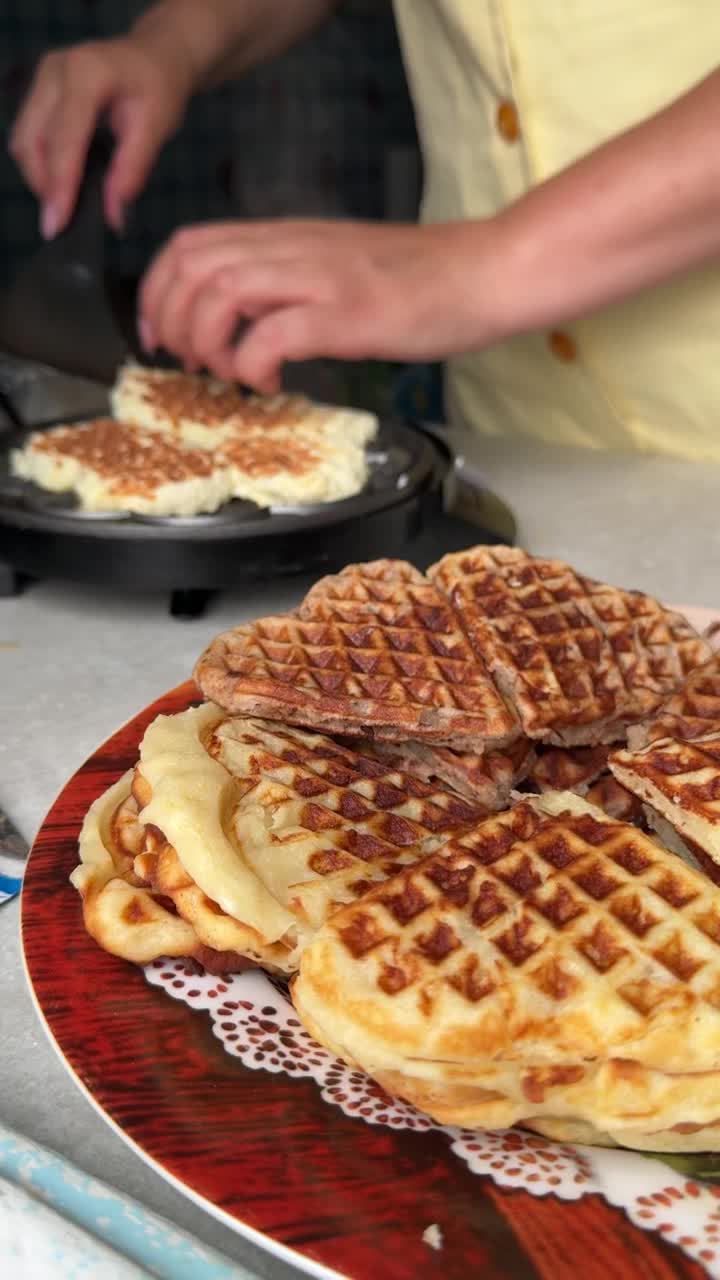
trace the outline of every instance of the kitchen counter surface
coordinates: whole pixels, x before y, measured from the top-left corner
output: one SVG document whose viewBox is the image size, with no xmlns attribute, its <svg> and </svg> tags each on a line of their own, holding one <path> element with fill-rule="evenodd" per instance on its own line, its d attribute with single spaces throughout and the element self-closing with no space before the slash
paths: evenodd
<svg viewBox="0 0 720 1280">
<path fill-rule="evenodd" d="M 181 622 L 168 616 L 167 599 L 69 584 L 34 584 L 18 597 L 0 601 L 0 802 L 29 841 L 58 790 L 94 747 L 137 710 L 189 675 L 195 659 L 213 633 L 261 613 L 279 611 L 293 604 L 308 584 L 303 579 L 253 585 L 214 598 L 204 618 Z M 669 601 L 719 608 L 720 521 L 720 467 L 651 459 L 631 459 L 547 449 L 515 450 L 495 444 L 474 450 L 467 464 L 474 473 L 480 468 L 496 492 L 513 506 L 519 522 L 519 542 L 534 552 L 566 557 L 580 570 L 620 585 L 645 589 Z M 258 1250 L 165 1184 L 101 1119 L 67 1077 L 45 1037 L 25 986 L 18 939 L 18 902 L 0 908 L 0 963 L 3 989 L 0 1046 L 0 1117 L 5 1123 L 58 1150 L 85 1169 L 128 1192 L 237 1261 L 239 1276 L 290 1276 L 291 1270 Z"/>
</svg>

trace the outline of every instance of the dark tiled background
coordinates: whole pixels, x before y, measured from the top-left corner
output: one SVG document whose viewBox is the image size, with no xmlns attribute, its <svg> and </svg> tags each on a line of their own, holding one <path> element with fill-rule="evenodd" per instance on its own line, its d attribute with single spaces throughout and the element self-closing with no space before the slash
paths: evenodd
<svg viewBox="0 0 720 1280">
<path fill-rule="evenodd" d="M 345 0 L 336 17 L 301 46 L 230 87 L 201 97 L 192 103 L 180 133 L 165 148 L 122 241 L 108 240 L 109 267 L 124 274 L 138 275 L 152 253 L 177 225 L 226 216 L 325 215 L 362 217 L 413 216 L 417 201 L 418 167 L 413 121 L 389 2 L 385 0 Z M 5 139 L 36 59 L 48 48 L 124 31 L 145 5 L 137 0 L 2 0 L 0 7 L 0 124 Z M 10 278 L 16 265 L 38 244 L 36 208 L 4 147 L 0 156 L 0 283 Z"/>
</svg>

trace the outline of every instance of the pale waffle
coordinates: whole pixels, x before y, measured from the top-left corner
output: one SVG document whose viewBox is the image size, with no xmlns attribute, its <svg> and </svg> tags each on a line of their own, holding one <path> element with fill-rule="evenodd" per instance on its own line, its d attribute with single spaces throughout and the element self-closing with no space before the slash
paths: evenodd
<svg viewBox="0 0 720 1280">
<path fill-rule="evenodd" d="M 399 768 L 430 781 L 449 786 L 461 794 L 476 800 L 490 812 L 499 811 L 509 805 L 511 792 L 532 770 L 536 757 L 535 745 L 529 739 L 522 737 L 504 749 L 482 753 L 464 752 L 420 742 L 385 743 L 377 740 L 361 741 L 358 749 L 373 755 L 394 760 Z"/>
<path fill-rule="evenodd" d="M 367 758 L 320 735 L 266 722 L 226 718 L 218 707 L 208 705 L 171 717 L 159 717 L 146 731 L 132 789 L 138 807 L 143 840 L 133 862 L 133 873 L 153 901 L 169 902 L 192 936 L 183 933 L 170 954 L 196 955 L 198 946 L 210 949 L 215 972 L 225 960 L 234 969 L 243 956 L 277 972 L 293 973 L 302 948 L 330 913 L 485 815 L 485 809 L 455 794 L 402 773 L 389 764 Z M 94 861 L 81 839 L 81 866 L 73 876 L 88 905 L 105 886 L 93 882 Z M 135 959 L 136 945 L 132 922 L 124 918 L 103 924 L 115 952 L 122 955 L 123 938 L 128 935 L 127 958 Z M 105 946 L 100 928 L 92 935 Z"/>
<path fill-rule="evenodd" d="M 10 464 L 13 474 L 32 481 L 40 487 L 53 492 L 74 492 L 81 508 L 90 511 L 127 511 L 140 514 L 189 516 L 216 510 L 232 496 L 232 479 L 229 467 L 204 450 L 187 448 L 129 424 L 101 418 L 74 425 L 62 426 L 31 434 L 23 448 L 11 452 Z"/>
<path fill-rule="evenodd" d="M 482 662 L 476 657 L 449 603 L 416 570 L 403 562 L 383 561 L 355 567 L 314 587 L 295 614 L 263 619 L 218 636 L 200 658 L 194 676 L 203 694 L 231 713 L 267 717 L 336 733 L 368 736 L 394 741 L 421 740 L 473 751 L 508 745 L 520 734 L 516 720 L 495 688 Z"/>
<path fill-rule="evenodd" d="M 318 1042 L 369 1073 L 383 1088 L 414 1103 L 440 1123 L 492 1129 L 519 1124 L 573 1127 L 591 1139 L 651 1150 L 720 1146 L 720 891 L 636 828 L 612 821 L 573 794 L 547 794 L 487 820 L 334 915 L 305 950 L 291 994 L 301 1020 Z"/>
<path fill-rule="evenodd" d="M 447 556 L 428 570 L 428 576 L 450 598 L 476 648 L 482 656 L 505 696 L 515 704 L 527 736 L 564 746 L 612 742 L 624 737 L 626 724 L 645 715 L 682 682 L 687 672 L 710 657 L 710 649 L 685 619 L 643 595 L 606 586 L 581 576 L 561 561 L 529 557 L 524 551 L 507 547 L 479 547 Z"/>
<path fill-rule="evenodd" d="M 121 367 L 111 394 L 112 412 L 117 419 L 136 423 L 146 429 L 173 437 L 180 443 L 211 449 L 244 430 L 249 433 L 293 429 L 307 412 L 310 402 L 303 396 L 280 395 L 269 399 L 248 396 L 235 385 L 181 371 L 151 369 L 129 362 Z"/>
<path fill-rule="evenodd" d="M 80 837 L 81 862 L 71 875 L 71 881 L 82 897 L 84 924 L 89 934 L 107 951 L 140 965 L 165 956 L 185 957 L 196 961 L 212 971 L 229 972 L 234 966 L 231 957 L 217 955 L 201 944 L 191 925 L 178 916 L 169 899 L 155 892 L 145 878 L 135 872 L 135 862 L 142 857 L 147 832 L 138 819 L 137 805 L 132 796 L 132 770 L 93 803 L 85 818 Z"/>
<path fill-rule="evenodd" d="M 319 404 L 302 394 L 284 393 L 269 397 L 247 394 L 236 385 L 201 375 L 172 370 L 151 369 L 128 361 L 119 371 L 111 396 L 112 412 L 117 418 L 172 437 L 185 444 L 212 450 L 233 437 L 269 436 L 290 438 L 299 436 L 362 449 L 378 432 L 378 419 L 369 412 Z"/>
<path fill-rule="evenodd" d="M 690 854 L 700 862 L 696 850 L 711 860 L 716 869 L 720 864 L 720 734 L 714 733 L 689 741 L 673 738 L 658 739 L 639 751 L 624 750 L 615 752 L 610 758 L 610 767 L 617 780 L 645 803 L 651 823 L 656 812 L 676 833 Z"/>
<path fill-rule="evenodd" d="M 321 437 L 309 438 L 301 433 L 242 433 L 222 442 L 216 455 L 230 468 L 233 496 L 254 502 L 262 507 L 337 501 L 350 497 L 363 489 L 368 477 L 368 466 L 363 448 L 351 445 L 333 445 Z"/>
<path fill-rule="evenodd" d="M 708 662 L 690 672 L 681 688 L 670 696 L 648 720 L 632 726 L 628 729 L 628 743 L 632 750 L 638 750 L 658 739 L 669 737 L 684 740 L 693 740 L 715 731 L 720 732 L 720 656 L 716 655 Z"/>
</svg>

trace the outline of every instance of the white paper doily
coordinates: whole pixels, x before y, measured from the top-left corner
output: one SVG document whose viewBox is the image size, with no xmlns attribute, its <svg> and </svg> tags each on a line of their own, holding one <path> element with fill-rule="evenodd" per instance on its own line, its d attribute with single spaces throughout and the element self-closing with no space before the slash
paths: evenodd
<svg viewBox="0 0 720 1280">
<path fill-rule="evenodd" d="M 560 1144 L 517 1130 L 487 1133 L 440 1126 L 408 1104 L 390 1097 L 361 1072 L 353 1070 L 315 1043 L 302 1026 L 286 994 L 259 971 L 251 970 L 221 979 L 200 971 L 186 960 L 157 960 L 144 969 L 148 982 L 194 1009 L 211 1015 L 213 1031 L 226 1051 L 250 1069 L 314 1079 L 327 1103 L 340 1107 L 347 1116 L 398 1130 L 435 1131 L 446 1135 L 452 1152 L 476 1175 L 490 1177 L 498 1186 L 522 1189 L 535 1196 L 554 1195 L 565 1200 L 576 1200 L 589 1193 L 601 1194 L 608 1202 L 624 1210 L 636 1227 L 660 1232 L 720 1280 L 720 1187 L 694 1181 L 661 1159 L 625 1151 Z"/>
</svg>

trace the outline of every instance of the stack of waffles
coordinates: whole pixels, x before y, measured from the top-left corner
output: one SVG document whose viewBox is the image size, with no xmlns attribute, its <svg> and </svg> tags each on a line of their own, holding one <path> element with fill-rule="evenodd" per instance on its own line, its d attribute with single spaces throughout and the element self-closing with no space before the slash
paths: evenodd
<svg viewBox="0 0 720 1280">
<path fill-rule="evenodd" d="M 398 560 L 355 565 L 316 584 L 292 614 L 263 618 L 215 638 L 195 667 L 203 705 L 155 721 L 146 732 L 137 766 L 94 804 L 85 820 L 73 882 L 82 894 L 86 927 L 103 947 L 139 964 L 162 955 L 187 956 L 220 973 L 252 963 L 289 978 L 298 1014 L 320 1042 L 442 1122 L 490 1128 L 522 1123 L 552 1136 L 672 1151 L 720 1145 L 720 891 L 704 873 L 720 856 L 720 663 L 686 620 L 649 597 L 589 580 L 565 564 L 504 547 L 478 547 L 442 560 L 424 575 Z"/>
</svg>

